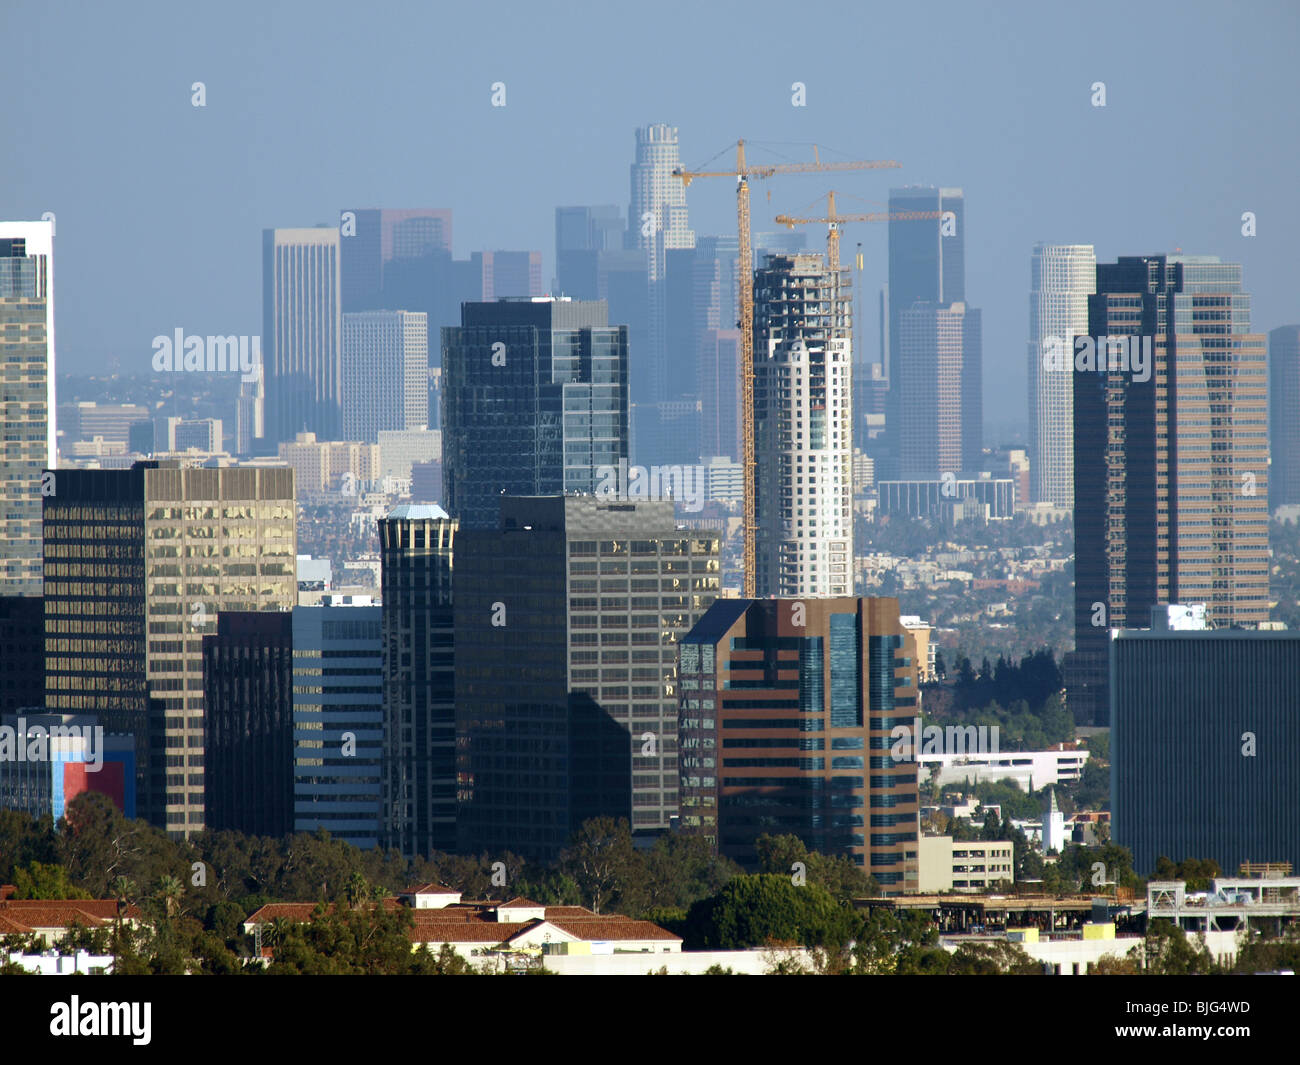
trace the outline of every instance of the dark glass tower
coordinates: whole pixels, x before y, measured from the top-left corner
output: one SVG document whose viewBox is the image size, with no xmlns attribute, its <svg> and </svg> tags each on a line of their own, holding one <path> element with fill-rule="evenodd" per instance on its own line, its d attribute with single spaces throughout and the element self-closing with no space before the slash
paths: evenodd
<svg viewBox="0 0 1300 1065">
<path fill-rule="evenodd" d="M 1082 355 L 1074 355 L 1075 610 L 1076 650 L 1066 661 L 1066 686 L 1077 723 L 1104 724 L 1108 706 L 1106 669 L 1108 630 L 1144 622 L 1155 603 L 1204 602 L 1214 627 L 1253 626 L 1268 619 L 1268 506 L 1267 373 L 1264 336 L 1250 333 L 1250 298 L 1241 287 L 1241 267 L 1206 256 L 1127 257 L 1097 267 L 1096 293 L 1089 297 L 1089 331 L 1100 354 L 1098 338 L 1115 337 L 1102 371 L 1079 368 Z"/>
<path fill-rule="evenodd" d="M 615 467 L 628 456 L 627 327 L 608 325 L 605 303 L 543 299 L 464 304 L 461 326 L 443 330 L 443 449 L 445 500 L 448 511 L 467 528 L 495 528 L 500 495 L 544 495 L 571 492 L 594 493 L 600 480 L 599 467 Z"/>
<path fill-rule="evenodd" d="M 601 815 L 628 818 L 636 834 L 662 832 L 677 813 L 676 644 L 711 604 L 719 589 L 718 534 L 678 530 L 671 501 L 606 502 L 588 497 L 503 498 L 499 529 L 463 531 L 458 539 L 455 572 L 456 700 L 462 850 L 508 850 L 531 856 L 552 857 L 584 820 Z"/>
<path fill-rule="evenodd" d="M 1160 855 L 1177 862 L 1190 858 L 1215 860 L 1229 876 L 1244 862 L 1287 862 L 1300 866 L 1300 823 L 1295 816 L 1300 793 L 1300 633 L 1280 631 L 1204 630 L 1176 631 L 1156 628 L 1119 631 L 1110 642 L 1113 840 L 1132 851 L 1136 872 L 1150 876 Z"/>
<path fill-rule="evenodd" d="M 250 835 L 281 837 L 293 832 L 293 613 L 238 611 L 219 614 L 216 633 L 205 635 L 202 641 L 204 674 L 206 763 L 205 784 L 206 827 L 211 831 L 235 831 Z"/>
<path fill-rule="evenodd" d="M 379 525 L 382 559 L 383 696 L 384 722 L 381 847 L 399 849 L 404 857 L 425 856 L 432 850 L 449 851 L 456 849 L 456 815 L 454 662 L 456 650 L 453 633 L 452 560 L 458 525 L 436 505 L 397 506 Z"/>
</svg>

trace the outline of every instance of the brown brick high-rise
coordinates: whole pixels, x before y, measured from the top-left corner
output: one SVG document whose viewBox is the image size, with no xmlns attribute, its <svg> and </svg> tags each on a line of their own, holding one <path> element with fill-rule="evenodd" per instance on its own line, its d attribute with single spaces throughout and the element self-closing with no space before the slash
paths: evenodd
<svg viewBox="0 0 1300 1065">
<path fill-rule="evenodd" d="M 718 599 L 681 643 L 679 675 L 679 756 L 682 830 L 703 835 L 716 850 L 751 868 L 756 864 L 754 841 L 760 834 L 796 834 L 812 851 L 849 856 L 893 895 L 915 888 L 918 823 L 917 764 L 892 759 L 890 731 L 897 724 L 912 726 L 919 709 L 915 640 L 901 624 L 897 599 L 843 597 L 823 599 Z"/>
</svg>

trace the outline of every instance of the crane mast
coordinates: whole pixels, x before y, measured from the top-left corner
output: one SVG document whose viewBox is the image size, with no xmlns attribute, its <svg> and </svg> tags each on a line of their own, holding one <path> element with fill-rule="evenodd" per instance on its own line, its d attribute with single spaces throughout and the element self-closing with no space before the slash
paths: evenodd
<svg viewBox="0 0 1300 1065">
<path fill-rule="evenodd" d="M 756 598 L 756 472 L 754 414 L 754 333 L 753 266 L 749 195 L 749 177 L 766 178 L 779 174 L 898 168 L 902 165 L 896 161 L 853 161 L 822 163 L 814 148 L 815 161 L 811 163 L 748 166 L 745 155 L 745 142 L 741 138 L 736 145 L 736 166 L 734 171 L 689 171 L 679 168 L 673 172 L 687 186 L 698 177 L 732 177 L 737 181 L 738 276 L 740 320 L 738 324 L 741 335 L 739 376 L 741 411 L 741 460 L 744 485 L 743 522 L 743 594 L 745 598 Z M 838 240 L 834 250 L 838 257 Z"/>
</svg>

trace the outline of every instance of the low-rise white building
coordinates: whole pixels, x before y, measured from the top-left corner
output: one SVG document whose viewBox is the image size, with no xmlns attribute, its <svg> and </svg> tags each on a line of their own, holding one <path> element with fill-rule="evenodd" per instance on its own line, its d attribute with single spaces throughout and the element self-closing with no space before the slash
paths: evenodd
<svg viewBox="0 0 1300 1065">
<path fill-rule="evenodd" d="M 918 893 L 925 894 L 953 891 L 981 892 L 1000 882 L 1014 882 L 1013 843 L 1005 841 L 956 841 L 950 836 L 921 836 L 918 842 Z"/>
<path fill-rule="evenodd" d="M 70 955 L 51 950 L 40 954 L 8 953 L 7 958 L 8 962 L 22 967 L 30 973 L 41 975 L 104 975 L 111 974 L 114 962 L 113 955 L 95 955 L 81 949 Z"/>
<path fill-rule="evenodd" d="M 921 754 L 918 759 L 924 780 L 932 773 L 937 773 L 936 782 L 940 788 L 948 784 L 965 782 L 973 785 L 984 781 L 1011 780 L 1027 793 L 1044 787 L 1077 782 L 1091 753 L 1085 748 L 1068 748 L 1063 745 L 1057 749 L 1040 751 L 973 753 L 945 753 Z"/>
</svg>

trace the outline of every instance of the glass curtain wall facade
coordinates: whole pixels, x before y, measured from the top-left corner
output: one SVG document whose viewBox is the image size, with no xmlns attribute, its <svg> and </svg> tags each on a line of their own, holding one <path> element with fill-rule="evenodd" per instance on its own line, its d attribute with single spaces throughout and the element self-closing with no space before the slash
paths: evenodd
<svg viewBox="0 0 1300 1065">
<path fill-rule="evenodd" d="M 605 303 L 559 300 L 505 301 L 465 304 L 460 328 L 444 329 L 442 411 L 445 502 L 449 512 L 467 528 L 494 529 L 501 495 L 545 495 L 569 492 L 595 493 L 602 465 L 615 468 L 628 457 L 627 329 L 608 326 Z"/>
<path fill-rule="evenodd" d="M 896 599 L 835 598 L 815 600 L 718 600 L 682 642 L 680 654 L 680 761 L 682 830 L 702 835 L 718 851 L 752 870 L 758 866 L 754 840 L 763 833 L 795 833 L 811 849 L 850 857 L 892 894 L 915 888 L 918 829 L 917 763 L 892 759 L 891 730 L 898 724 L 912 725 L 919 706 L 914 638 L 901 626 Z"/>
</svg>

